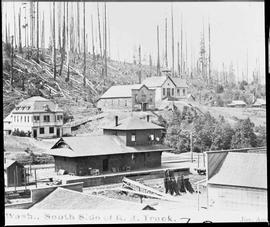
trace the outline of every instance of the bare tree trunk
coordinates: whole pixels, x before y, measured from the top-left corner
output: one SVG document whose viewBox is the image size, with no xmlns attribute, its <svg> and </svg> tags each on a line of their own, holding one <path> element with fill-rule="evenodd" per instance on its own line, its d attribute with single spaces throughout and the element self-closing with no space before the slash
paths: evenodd
<svg viewBox="0 0 270 227">
<path fill-rule="evenodd" d="M 166 69 L 168 67 L 168 63 L 167 48 L 167 18 L 165 18 L 165 63 Z"/>
<path fill-rule="evenodd" d="M 19 13 L 18 17 L 19 21 L 18 20 L 19 32 L 19 53 L 22 53 L 22 47 L 21 32 L 21 6 L 19 9 Z"/>
<path fill-rule="evenodd" d="M 8 31 L 7 20 L 7 12 L 5 15 L 5 20 L 6 18 L 5 22 L 5 26 L 6 40 L 6 44 L 9 43 L 8 35 Z"/>
<path fill-rule="evenodd" d="M 85 2 L 83 2 L 83 29 L 84 27 L 83 31 L 83 35 L 84 49 L 84 65 L 83 72 L 84 76 L 83 83 L 84 87 L 86 84 L 86 50 L 85 35 Z"/>
<path fill-rule="evenodd" d="M 69 6 L 67 1 L 67 22 L 66 29 L 67 45 L 67 83 L 69 80 L 69 64 L 70 48 L 70 42 L 69 27 L 69 16 L 68 12 L 69 14 L 69 8 L 68 8 Z"/>
<path fill-rule="evenodd" d="M 142 71 L 141 62 L 141 45 L 139 45 L 139 52 L 138 50 L 139 54 L 139 73 L 138 74 L 139 84 L 141 84 Z"/>
<path fill-rule="evenodd" d="M 212 81 L 211 74 L 211 50 L 210 35 L 210 24 L 208 25 L 209 39 L 209 59 L 208 57 L 209 63 L 209 81 Z"/>
<path fill-rule="evenodd" d="M 157 26 L 157 76 L 160 76 L 160 63 L 159 48 L 159 26 Z"/>
<path fill-rule="evenodd" d="M 181 67 L 180 74 L 181 72 L 180 76 L 182 77 L 183 71 L 184 71 L 183 62 L 183 36 L 182 21 L 182 13 L 181 15 Z"/>
<path fill-rule="evenodd" d="M 61 13 L 62 15 L 61 10 L 61 2 L 58 2 L 58 48 L 60 52 L 62 47 L 61 38 Z"/>
<path fill-rule="evenodd" d="M 105 78 L 107 78 L 107 18 L 105 17 L 107 17 L 106 13 L 107 15 L 106 5 L 106 1 L 104 4 L 104 68 Z"/>
<path fill-rule="evenodd" d="M 149 62 L 150 70 L 149 77 L 151 77 L 152 73 L 152 58 L 150 53 L 149 55 Z"/>
<path fill-rule="evenodd" d="M 92 36 L 92 47 L 93 61 L 93 66 L 95 69 L 96 64 L 95 51 L 94 36 L 93 20 L 93 15 L 91 15 L 91 22 Z"/>
<path fill-rule="evenodd" d="M 37 41 L 37 61 L 39 64 L 39 1 L 37 1 L 37 39 L 36 37 Z"/>
<path fill-rule="evenodd" d="M 11 90 L 13 90 L 13 69 L 14 55 L 14 51 L 13 42 L 14 36 L 12 36 L 11 39 L 11 69 L 10 67 L 11 73 L 10 82 L 11 86 Z"/>
<path fill-rule="evenodd" d="M 54 76 L 54 80 L 56 80 L 56 44 L 55 40 L 56 42 L 55 37 L 55 1 L 53 1 L 53 68 Z"/>
<path fill-rule="evenodd" d="M 17 42 L 16 27 L 16 21 L 15 10 L 15 6 L 13 1 L 13 9 L 14 23 L 14 38 L 15 48 L 17 48 Z"/>
<path fill-rule="evenodd" d="M 98 25 L 99 37 L 100 51 L 100 56 L 102 59 L 102 47 L 101 32 L 100 19 L 99 10 L 99 6 L 97 2 L 97 6 L 98 20 Z"/>
<path fill-rule="evenodd" d="M 78 41 L 77 43 L 78 53 L 80 53 L 81 46 L 80 45 L 80 6 L 78 1 L 77 3 L 77 26 L 78 38 L 77 42 Z"/>
<path fill-rule="evenodd" d="M 65 21 L 65 2 L 63 2 L 63 20 L 62 35 L 62 40 L 61 55 L 61 62 L 59 76 L 62 76 L 63 62 L 64 64 L 65 56 L 65 36 L 66 38 L 65 31 L 66 33 L 65 28 L 66 30 Z"/>
<path fill-rule="evenodd" d="M 174 32 L 173 17 L 173 5 L 171 5 L 171 15 L 172 29 L 172 77 L 174 77 Z"/>
<path fill-rule="evenodd" d="M 177 64 L 178 72 L 178 76 L 181 76 L 180 64 L 180 60 L 179 47 L 179 42 L 177 42 Z"/>
<path fill-rule="evenodd" d="M 42 20 L 42 25 L 41 40 L 41 44 L 42 52 L 44 55 L 45 47 L 45 30 L 44 17 L 44 13 L 43 11 Z"/>
<path fill-rule="evenodd" d="M 74 19 L 73 4 L 74 4 L 72 1 L 71 5 L 72 3 L 71 7 L 72 5 L 71 12 L 71 20 L 70 35 L 70 48 L 72 53 L 74 53 L 75 49 L 75 36 L 74 32 L 75 34 L 74 27 L 75 27 L 74 24 L 75 23 Z"/>
</svg>

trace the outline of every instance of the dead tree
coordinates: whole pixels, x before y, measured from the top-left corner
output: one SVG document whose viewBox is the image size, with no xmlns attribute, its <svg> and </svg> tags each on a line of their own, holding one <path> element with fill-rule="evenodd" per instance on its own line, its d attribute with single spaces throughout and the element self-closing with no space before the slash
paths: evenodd
<svg viewBox="0 0 270 227">
<path fill-rule="evenodd" d="M 58 5 L 58 19 L 57 17 L 58 23 L 58 48 L 60 52 L 61 50 L 62 45 L 61 42 L 61 35 L 62 37 L 61 32 L 61 13 L 62 15 L 61 10 L 62 12 L 61 7 L 61 2 L 59 2 Z"/>
<path fill-rule="evenodd" d="M 159 26 L 157 26 L 157 76 L 160 76 L 160 63 L 159 48 Z"/>
<path fill-rule="evenodd" d="M 66 5 L 67 9 L 67 17 L 66 15 L 67 21 L 66 30 L 67 46 L 67 79 L 65 80 L 69 81 L 69 64 L 70 48 L 70 42 L 69 27 L 69 16 L 68 12 L 69 14 L 68 1 Z"/>
<path fill-rule="evenodd" d="M 55 40 L 56 42 L 55 37 L 55 1 L 53 1 L 53 66 L 54 80 L 56 80 L 56 44 Z"/>
<path fill-rule="evenodd" d="M 209 67 L 209 75 L 208 78 L 209 76 L 209 81 L 212 81 L 211 74 L 211 50 L 210 35 L 210 23 L 208 26 L 209 40 L 209 54 L 208 59 L 209 63 L 208 61 Z"/>
<path fill-rule="evenodd" d="M 91 15 L 91 23 L 92 37 L 92 49 L 93 59 L 93 63 L 94 69 L 96 64 L 95 61 L 96 61 L 95 56 L 95 48 L 94 39 L 94 35 L 93 20 L 93 15 Z"/>
<path fill-rule="evenodd" d="M 139 70 L 138 74 L 139 84 L 141 84 L 142 71 L 141 62 L 141 45 L 139 45 L 139 51 L 138 49 L 139 55 Z"/>
<path fill-rule="evenodd" d="M 42 52 L 44 55 L 45 47 L 45 30 L 44 17 L 44 13 L 43 11 L 42 20 L 42 24 L 41 39 L 41 44 Z"/>
<path fill-rule="evenodd" d="M 85 2 L 83 2 L 83 35 L 84 51 L 84 65 L 83 72 L 84 76 L 83 81 L 83 86 L 87 85 L 86 84 L 86 50 L 85 35 Z"/>
<path fill-rule="evenodd" d="M 150 68 L 149 77 L 151 77 L 152 73 L 152 58 L 150 53 L 149 55 L 149 64 Z"/>
<path fill-rule="evenodd" d="M 15 6 L 13 1 L 13 9 L 14 23 L 14 38 L 15 48 L 17 48 L 17 42 L 16 27 L 16 23 L 15 10 Z"/>
<path fill-rule="evenodd" d="M 106 7 L 106 1 L 104 4 L 104 56 L 103 54 L 104 58 L 104 68 L 105 78 L 107 78 L 107 17 L 106 19 L 107 15 L 106 17 L 107 12 Z"/>
<path fill-rule="evenodd" d="M 99 37 L 100 51 L 100 56 L 102 59 L 102 45 L 101 32 L 100 19 L 99 10 L 99 6 L 97 1 L 97 6 L 98 20 L 98 25 Z"/>
<path fill-rule="evenodd" d="M 12 36 L 11 39 L 11 66 L 10 70 L 11 74 L 10 81 L 11 86 L 11 90 L 13 90 L 13 71 L 14 57 L 14 51 L 13 42 L 14 36 Z"/>
<path fill-rule="evenodd" d="M 183 64 L 183 32 L 182 23 L 183 19 L 182 18 L 182 13 L 181 16 L 181 68 L 180 72 L 181 74 L 180 74 L 182 78 L 182 72 L 183 74 L 184 69 Z"/>
<path fill-rule="evenodd" d="M 178 76 L 181 76 L 180 61 L 179 46 L 179 42 L 177 42 L 177 62 Z"/>
<path fill-rule="evenodd" d="M 77 30 L 78 34 L 77 45 L 78 50 L 77 48 L 77 53 L 80 53 L 80 6 L 78 1 L 77 3 Z"/>
<path fill-rule="evenodd" d="M 18 20 L 19 34 L 19 53 L 22 53 L 22 47 L 21 32 L 21 6 L 19 9 Z"/>
<path fill-rule="evenodd" d="M 37 40 L 36 38 L 37 44 L 37 61 L 39 64 L 39 1 L 37 1 Z"/>
<path fill-rule="evenodd" d="M 62 34 L 62 39 L 61 54 L 61 61 L 59 75 L 60 76 L 62 75 L 62 71 L 65 58 L 65 44 L 66 40 L 65 39 L 66 36 L 65 31 L 66 33 L 65 28 L 66 30 L 65 21 L 65 2 L 63 2 L 63 10 L 64 8 L 63 12 L 64 10 L 63 15 L 63 19 Z"/>
<path fill-rule="evenodd" d="M 165 18 L 165 63 L 166 69 L 168 67 L 168 63 L 167 48 L 167 18 Z"/>
<path fill-rule="evenodd" d="M 174 76 L 174 32 L 173 17 L 173 5 L 171 5 L 171 21 L 172 25 L 171 23 L 172 27 L 172 76 Z"/>
</svg>

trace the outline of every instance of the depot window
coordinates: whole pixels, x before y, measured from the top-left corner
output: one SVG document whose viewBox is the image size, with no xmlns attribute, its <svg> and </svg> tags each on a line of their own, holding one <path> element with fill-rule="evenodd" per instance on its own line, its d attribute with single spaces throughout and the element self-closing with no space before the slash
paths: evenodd
<svg viewBox="0 0 270 227">
<path fill-rule="evenodd" d="M 49 129 L 49 133 L 52 134 L 54 133 L 54 127 L 50 127 Z"/>
<path fill-rule="evenodd" d="M 44 134 L 44 128 L 40 128 L 40 134 Z"/>
<path fill-rule="evenodd" d="M 44 122 L 50 122 L 50 116 L 49 115 L 45 115 L 44 118 Z"/>
<path fill-rule="evenodd" d="M 132 133 L 131 137 L 131 141 L 134 142 L 136 142 L 136 134 L 134 133 Z"/>
</svg>

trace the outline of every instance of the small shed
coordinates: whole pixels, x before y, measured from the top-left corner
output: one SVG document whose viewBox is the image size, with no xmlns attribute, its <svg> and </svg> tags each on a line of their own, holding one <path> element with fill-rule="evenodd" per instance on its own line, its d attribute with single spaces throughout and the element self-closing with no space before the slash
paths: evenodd
<svg viewBox="0 0 270 227">
<path fill-rule="evenodd" d="M 21 186 L 23 185 L 25 181 L 24 166 L 16 161 L 14 160 L 10 160 L 5 158 L 4 161 L 4 174 L 5 186 L 8 187 L 17 186 Z"/>
</svg>

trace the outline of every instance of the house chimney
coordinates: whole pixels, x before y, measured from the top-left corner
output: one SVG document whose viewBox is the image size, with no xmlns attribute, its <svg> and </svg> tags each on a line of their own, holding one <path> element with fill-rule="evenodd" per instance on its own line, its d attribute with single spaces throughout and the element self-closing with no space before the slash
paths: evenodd
<svg viewBox="0 0 270 227">
<path fill-rule="evenodd" d="M 151 115 L 147 115 L 147 122 L 149 122 L 150 116 Z"/>
<path fill-rule="evenodd" d="M 118 126 L 118 116 L 115 116 L 115 126 Z"/>
</svg>

